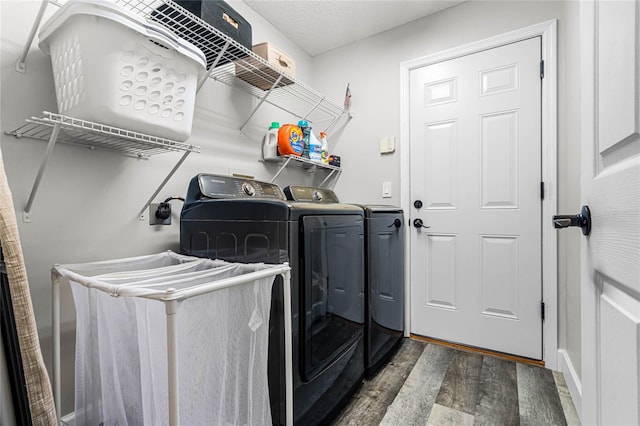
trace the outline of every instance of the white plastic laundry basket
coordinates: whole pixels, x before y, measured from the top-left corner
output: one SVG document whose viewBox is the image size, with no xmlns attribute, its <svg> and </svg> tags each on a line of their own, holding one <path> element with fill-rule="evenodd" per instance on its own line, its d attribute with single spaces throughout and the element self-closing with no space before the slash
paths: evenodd
<svg viewBox="0 0 640 426">
<path fill-rule="evenodd" d="M 52 271 L 54 282 L 54 316 L 56 311 L 56 290 L 62 280 L 71 284 L 76 312 L 75 423 L 82 424 L 163 425 L 167 424 L 204 425 L 214 424 L 271 425 L 267 374 L 268 330 L 272 284 L 275 276 L 289 271 L 288 265 L 242 264 L 202 259 L 167 252 L 148 256 L 82 264 L 55 266 Z M 59 358 L 54 363 L 54 387 L 59 391 Z M 59 323 L 54 319 L 54 353 L 59 341 Z M 288 290 L 288 277 L 284 286 Z M 287 374 L 289 387 L 291 374 Z"/>
<path fill-rule="evenodd" d="M 198 76 L 205 71 L 205 56 L 198 48 L 157 23 L 151 22 L 113 3 L 97 0 L 77 0 L 68 2 L 44 24 L 39 34 L 40 48 L 51 56 L 55 87 L 59 113 L 90 121 L 179 141 L 188 139 L 191 132 Z"/>
</svg>

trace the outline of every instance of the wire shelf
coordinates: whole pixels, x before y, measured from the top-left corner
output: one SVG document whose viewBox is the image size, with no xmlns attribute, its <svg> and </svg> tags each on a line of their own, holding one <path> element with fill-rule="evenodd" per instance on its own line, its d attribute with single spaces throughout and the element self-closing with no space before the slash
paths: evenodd
<svg viewBox="0 0 640 426">
<path fill-rule="evenodd" d="M 41 140 L 49 141 L 55 126 L 60 125 L 60 132 L 57 138 L 57 142 L 119 152 L 136 157 L 148 157 L 152 155 L 168 152 L 200 152 L 200 147 L 193 145 L 131 131 L 44 111 L 42 117 L 33 117 L 26 119 L 26 123 L 14 130 L 5 132 L 18 138 L 24 137 Z"/>
<path fill-rule="evenodd" d="M 295 165 L 303 168 L 310 172 L 315 172 L 318 168 L 327 170 L 329 172 L 323 181 L 318 186 L 321 187 L 330 180 L 332 176 L 339 176 L 341 172 L 341 167 L 321 163 L 302 157 L 290 155 L 282 156 L 283 161 L 278 170 L 271 179 L 271 183 L 275 182 L 284 169 L 291 165 Z"/>
<path fill-rule="evenodd" d="M 284 156 L 284 158 L 291 160 L 295 163 L 300 163 L 298 164 L 306 168 L 307 167 L 316 166 L 319 168 L 335 171 L 341 171 L 340 167 L 322 163 L 308 159 L 303 157 L 290 155 Z"/>
<path fill-rule="evenodd" d="M 265 102 L 275 106 L 295 116 L 316 123 L 327 123 L 325 129 L 335 124 L 341 117 L 350 115 L 347 110 L 306 85 L 280 70 L 205 21 L 171 0 L 114 0 L 120 5 L 148 19 L 161 23 L 183 38 L 200 48 L 206 56 L 209 75 L 212 79 L 241 90 Z"/>
</svg>

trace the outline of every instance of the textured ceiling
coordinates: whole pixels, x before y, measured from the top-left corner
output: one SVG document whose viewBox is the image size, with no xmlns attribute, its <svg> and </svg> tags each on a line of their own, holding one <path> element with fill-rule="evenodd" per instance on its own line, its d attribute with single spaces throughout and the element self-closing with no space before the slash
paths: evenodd
<svg viewBox="0 0 640 426">
<path fill-rule="evenodd" d="M 297 0 L 244 0 L 245 3 L 297 44 L 312 57 L 330 50 L 390 29 L 458 4 L 463 1 L 421 0 Z"/>
</svg>

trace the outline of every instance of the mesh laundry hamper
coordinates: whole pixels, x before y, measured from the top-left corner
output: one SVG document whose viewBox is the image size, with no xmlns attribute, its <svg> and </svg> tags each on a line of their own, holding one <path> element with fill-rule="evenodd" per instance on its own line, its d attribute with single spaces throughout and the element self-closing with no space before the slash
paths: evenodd
<svg viewBox="0 0 640 426">
<path fill-rule="evenodd" d="M 56 266 L 52 269 L 54 281 L 70 283 L 76 311 L 75 424 L 161 425 L 166 424 L 205 425 L 222 424 L 271 425 L 267 374 L 268 327 L 273 276 L 289 271 L 287 265 L 240 264 L 196 258 L 167 252 L 149 256 L 83 264 Z M 171 396 L 180 411 L 172 410 Z M 172 353 L 176 356 L 172 367 Z M 178 373 L 172 376 L 172 368 Z"/>
</svg>

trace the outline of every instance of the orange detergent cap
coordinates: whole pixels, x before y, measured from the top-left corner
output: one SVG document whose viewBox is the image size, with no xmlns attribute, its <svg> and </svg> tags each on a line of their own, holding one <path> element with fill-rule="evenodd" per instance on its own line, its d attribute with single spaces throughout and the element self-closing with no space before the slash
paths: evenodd
<svg viewBox="0 0 640 426">
<path fill-rule="evenodd" d="M 286 124 L 281 126 L 278 132 L 278 151 L 280 156 L 289 155 L 300 156 L 302 153 L 304 148 L 303 135 L 301 128 L 299 126 L 292 124 Z"/>
</svg>

